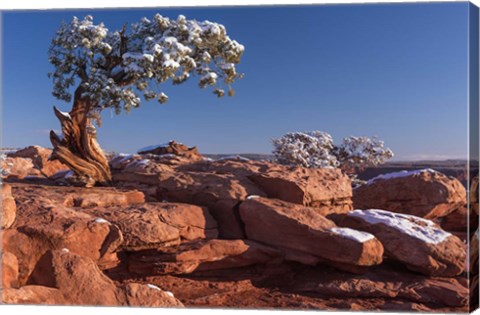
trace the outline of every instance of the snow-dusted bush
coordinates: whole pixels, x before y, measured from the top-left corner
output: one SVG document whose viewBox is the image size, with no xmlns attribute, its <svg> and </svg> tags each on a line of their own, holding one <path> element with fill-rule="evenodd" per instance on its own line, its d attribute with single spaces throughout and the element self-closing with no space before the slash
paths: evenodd
<svg viewBox="0 0 480 315">
<path fill-rule="evenodd" d="M 336 148 L 336 155 L 342 168 L 348 173 L 354 173 L 362 170 L 367 167 L 376 166 L 384 163 L 393 157 L 393 151 L 384 146 L 384 141 L 380 140 L 376 137 L 371 138 L 367 137 L 356 137 L 353 136 L 344 138 L 342 144 Z"/>
<path fill-rule="evenodd" d="M 311 168 L 339 167 L 339 163 L 334 153 L 334 144 L 331 135 L 325 132 L 317 131 L 313 131 L 311 132 L 296 132 L 288 133 L 278 139 L 273 139 L 274 148 L 273 153 L 277 162 L 281 164 L 292 165 L 296 165 Z"/>
<path fill-rule="evenodd" d="M 384 148 L 384 142 L 375 137 L 371 138 L 365 137 L 350 137 L 344 138 L 342 143 L 336 147 L 330 134 L 319 131 L 313 131 L 311 132 L 296 132 L 288 133 L 280 138 L 273 140 L 274 149 L 273 152 L 276 162 L 281 164 L 301 166 L 311 168 L 324 168 L 328 167 L 341 168 L 349 174 L 353 174 L 367 167 L 381 164 L 385 162 L 393 156 L 393 152 L 388 148 Z"/>
</svg>

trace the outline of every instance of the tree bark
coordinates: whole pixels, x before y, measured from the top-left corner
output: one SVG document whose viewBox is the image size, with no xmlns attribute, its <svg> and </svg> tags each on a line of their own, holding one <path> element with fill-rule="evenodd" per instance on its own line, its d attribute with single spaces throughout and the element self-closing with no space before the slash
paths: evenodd
<svg viewBox="0 0 480 315">
<path fill-rule="evenodd" d="M 82 97 L 83 89 L 80 85 L 75 92 L 72 110 L 68 113 L 63 113 L 54 106 L 54 111 L 61 124 L 63 137 L 58 136 L 54 131 L 50 131 L 50 139 L 53 146 L 53 151 L 51 159 L 57 159 L 71 168 L 75 174 L 83 180 L 88 188 L 96 184 L 105 185 L 109 185 L 112 178 L 107 158 L 97 141 L 95 129 L 88 114 L 92 108 L 93 105 L 90 99 Z"/>
</svg>

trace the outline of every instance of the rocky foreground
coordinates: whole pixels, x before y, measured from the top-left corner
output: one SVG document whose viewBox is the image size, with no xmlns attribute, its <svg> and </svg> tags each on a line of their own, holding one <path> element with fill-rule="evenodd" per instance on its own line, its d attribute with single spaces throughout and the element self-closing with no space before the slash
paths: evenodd
<svg viewBox="0 0 480 315">
<path fill-rule="evenodd" d="M 470 292 L 478 288 L 478 237 L 466 225 L 475 226 L 478 221 L 478 207 L 467 205 L 466 191 L 459 181 L 431 169 L 380 176 L 353 190 L 349 178 L 336 169 L 309 169 L 279 165 L 264 161 L 251 161 L 236 157 L 213 161 L 201 157 L 197 151 L 171 142 L 168 149 L 158 149 L 138 155 L 115 155 L 110 162 L 114 179 L 113 187 L 77 188 L 75 176 L 59 161 L 48 161 L 49 149 L 30 147 L 10 154 L 2 163 L 4 182 L 2 189 L 2 260 L 3 284 L 2 299 L 3 303 L 82 305 L 183 307 L 199 306 L 206 307 L 430 311 L 443 312 L 466 312 L 474 301 L 469 300 Z M 470 201 L 478 204 L 478 180 L 472 187 Z"/>
</svg>

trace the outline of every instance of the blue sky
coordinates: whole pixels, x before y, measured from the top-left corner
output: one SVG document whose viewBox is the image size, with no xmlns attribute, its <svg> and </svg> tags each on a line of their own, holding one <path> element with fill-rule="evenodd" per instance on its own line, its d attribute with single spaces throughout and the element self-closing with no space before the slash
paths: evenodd
<svg viewBox="0 0 480 315">
<path fill-rule="evenodd" d="M 72 105 L 55 99 L 51 94 L 52 84 L 46 74 L 53 69 L 48 62 L 47 53 L 50 41 L 62 20 L 70 21 L 73 16 L 93 15 L 96 22 L 103 21 L 110 30 L 118 29 L 126 22 L 135 22 L 144 16 L 151 17 L 156 13 L 175 18 L 180 14 L 199 20 L 207 19 L 225 25 L 230 36 L 245 46 L 245 53 L 238 68 L 246 77 L 235 84 L 236 97 L 219 99 L 208 89 L 199 89 L 195 80 L 176 87 L 166 83 L 163 90 L 171 97 L 166 105 L 144 101 L 139 109 L 117 116 L 106 110 L 103 115 L 103 125 L 98 131 L 99 142 L 106 151 L 132 152 L 142 147 L 175 139 L 188 145 L 197 145 L 203 153 L 269 153 L 272 148 L 270 140 L 291 131 L 321 130 L 331 133 L 336 142 L 349 135 L 366 136 L 378 135 L 396 154 L 396 159 L 457 158 L 467 156 L 467 83 L 468 3 L 358 5 L 329 5 L 278 7 L 250 7 L 175 9 L 43 11 L 4 12 L 2 16 L 3 49 L 3 147 L 19 147 L 35 144 L 49 147 L 48 130 L 60 128 L 52 110 L 53 104 L 67 112 Z"/>
</svg>

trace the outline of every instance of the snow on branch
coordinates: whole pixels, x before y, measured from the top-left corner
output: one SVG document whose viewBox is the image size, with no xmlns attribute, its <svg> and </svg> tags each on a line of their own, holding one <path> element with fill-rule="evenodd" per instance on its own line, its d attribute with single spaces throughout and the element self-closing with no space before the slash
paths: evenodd
<svg viewBox="0 0 480 315">
<path fill-rule="evenodd" d="M 71 88 L 78 83 L 84 90 L 82 97 L 90 99 L 94 104 L 93 111 L 100 111 L 105 108 L 112 108 L 118 113 L 122 110 L 129 110 L 140 105 L 140 94 L 147 100 L 156 99 L 161 103 L 168 101 L 168 96 L 158 89 L 158 85 L 169 80 L 176 84 L 182 83 L 193 76 L 198 76 L 198 83 L 201 88 L 211 87 L 217 96 L 224 96 L 224 86 L 228 88 L 229 95 L 233 95 L 232 85 L 236 79 L 241 78 L 241 74 L 237 73 L 236 67 L 244 51 L 244 46 L 229 37 L 224 26 L 215 22 L 188 20 L 181 14 L 176 20 L 156 14 L 152 19 L 143 18 L 137 23 L 119 30 L 110 30 L 102 23 L 95 24 L 92 16 L 86 16 L 82 21 L 75 16 L 70 23 L 63 23 L 52 40 L 49 52 L 49 60 L 55 70 L 49 74 L 53 81 L 53 96 L 68 102 L 73 98 Z"/>
</svg>

